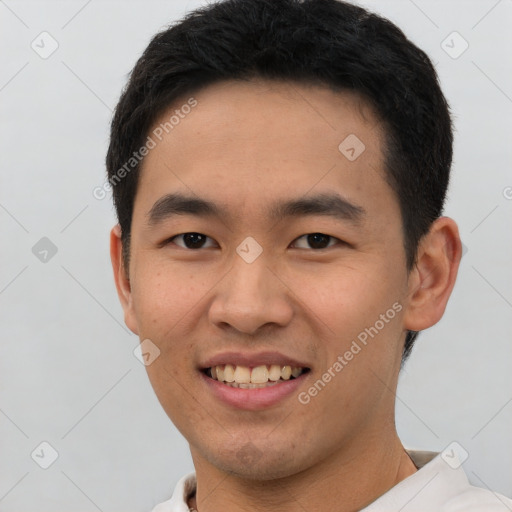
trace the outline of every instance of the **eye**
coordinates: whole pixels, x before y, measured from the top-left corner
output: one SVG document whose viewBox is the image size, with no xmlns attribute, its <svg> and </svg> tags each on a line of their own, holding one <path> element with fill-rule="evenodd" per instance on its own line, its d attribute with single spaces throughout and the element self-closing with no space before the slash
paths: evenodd
<svg viewBox="0 0 512 512">
<path fill-rule="evenodd" d="M 189 232 L 177 235 L 176 235 L 168 239 L 164 244 L 173 243 L 177 245 L 186 249 L 199 249 L 204 248 L 205 240 L 213 240 L 203 234 L 194 232 Z M 183 240 L 182 245 L 174 241 L 179 239 Z"/>
<path fill-rule="evenodd" d="M 298 240 L 305 239 L 308 244 L 314 249 L 324 249 L 328 247 L 330 241 L 336 241 L 341 242 L 341 245 L 345 243 L 341 240 L 332 236 L 321 233 L 309 233 L 311 234 L 306 234 L 296 239 L 293 243 L 295 246 Z M 301 248 L 309 248 L 307 247 L 298 247 Z"/>
</svg>

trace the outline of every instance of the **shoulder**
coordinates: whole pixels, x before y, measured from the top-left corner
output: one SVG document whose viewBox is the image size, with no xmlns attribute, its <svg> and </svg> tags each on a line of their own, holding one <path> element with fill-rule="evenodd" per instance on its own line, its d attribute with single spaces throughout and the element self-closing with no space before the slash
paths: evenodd
<svg viewBox="0 0 512 512">
<path fill-rule="evenodd" d="M 190 512 L 187 503 L 189 496 L 195 492 L 197 483 L 195 473 L 189 473 L 181 478 L 177 483 L 175 487 L 171 498 L 168 500 L 155 506 L 151 512 Z"/>
<path fill-rule="evenodd" d="M 503 512 L 512 512 L 512 500 L 502 495 L 489 490 L 474 486 L 470 483 L 457 454 L 452 451 L 440 453 L 411 450 L 406 450 L 418 470 L 395 486 L 367 507 L 364 512 Z"/>
<path fill-rule="evenodd" d="M 435 503 L 437 508 L 441 512 L 512 512 L 512 499 L 490 490 L 472 485 L 469 480 L 456 453 L 451 450 L 449 454 L 444 452 L 442 453 L 408 450 L 408 453 L 419 470 L 414 478 L 407 479 L 404 483 L 412 483 L 416 478 L 418 486 L 425 482 L 426 488 L 421 490 L 426 501 L 421 506 L 426 507 Z"/>
<path fill-rule="evenodd" d="M 512 499 L 506 497 L 498 493 L 485 489 L 469 485 L 465 490 L 450 499 L 443 507 L 442 512 L 508 512 L 512 511 Z"/>
</svg>

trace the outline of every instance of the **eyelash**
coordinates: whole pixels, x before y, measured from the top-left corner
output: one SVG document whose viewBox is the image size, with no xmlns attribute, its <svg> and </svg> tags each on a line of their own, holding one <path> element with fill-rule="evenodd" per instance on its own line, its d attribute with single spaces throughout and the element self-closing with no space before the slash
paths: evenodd
<svg viewBox="0 0 512 512">
<path fill-rule="evenodd" d="M 314 235 L 320 235 L 329 238 L 329 241 L 334 240 L 338 241 L 340 243 L 337 245 L 347 245 L 347 243 L 340 239 L 333 236 L 318 232 L 314 232 L 305 234 L 297 238 L 292 242 L 296 242 L 302 238 Z M 174 242 L 175 239 L 183 236 L 192 234 L 195 235 L 200 235 L 210 240 L 213 240 L 202 233 L 194 232 L 188 232 L 179 234 L 169 238 L 162 243 L 161 246 L 164 246 Z M 316 252 L 324 250 L 333 247 L 333 245 L 327 245 L 329 246 L 319 249 L 311 249 Z M 182 247 L 184 249 L 192 251 L 197 251 L 205 247 L 201 247 L 197 249 L 191 249 L 187 247 L 183 247 L 178 245 L 178 247 Z"/>
</svg>

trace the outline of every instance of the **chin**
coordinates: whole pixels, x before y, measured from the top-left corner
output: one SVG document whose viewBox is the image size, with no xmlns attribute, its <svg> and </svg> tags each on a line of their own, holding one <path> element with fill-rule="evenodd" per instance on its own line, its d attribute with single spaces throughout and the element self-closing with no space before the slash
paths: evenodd
<svg viewBox="0 0 512 512">
<path fill-rule="evenodd" d="M 234 452 L 230 451 L 220 456 L 218 452 L 209 455 L 209 462 L 221 470 L 239 478 L 247 479 L 257 481 L 266 481 L 284 478 L 291 476 L 307 468 L 301 467 L 299 463 L 295 458 L 294 454 L 289 452 L 285 453 L 281 450 L 272 451 L 267 447 L 264 452 L 249 441 Z"/>
</svg>

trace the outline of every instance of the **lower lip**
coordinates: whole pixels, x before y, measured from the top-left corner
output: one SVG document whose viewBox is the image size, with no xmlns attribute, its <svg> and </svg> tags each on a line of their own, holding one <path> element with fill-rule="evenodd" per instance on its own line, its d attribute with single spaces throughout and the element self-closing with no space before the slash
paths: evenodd
<svg viewBox="0 0 512 512">
<path fill-rule="evenodd" d="M 303 383 L 305 379 L 310 372 L 303 373 L 299 377 L 266 387 L 262 388 L 245 389 L 232 387 L 222 383 L 209 377 L 204 373 L 200 371 L 200 375 L 203 380 L 217 399 L 227 404 L 240 409 L 251 410 L 260 410 L 271 406 L 277 404 L 294 393 Z"/>
</svg>

